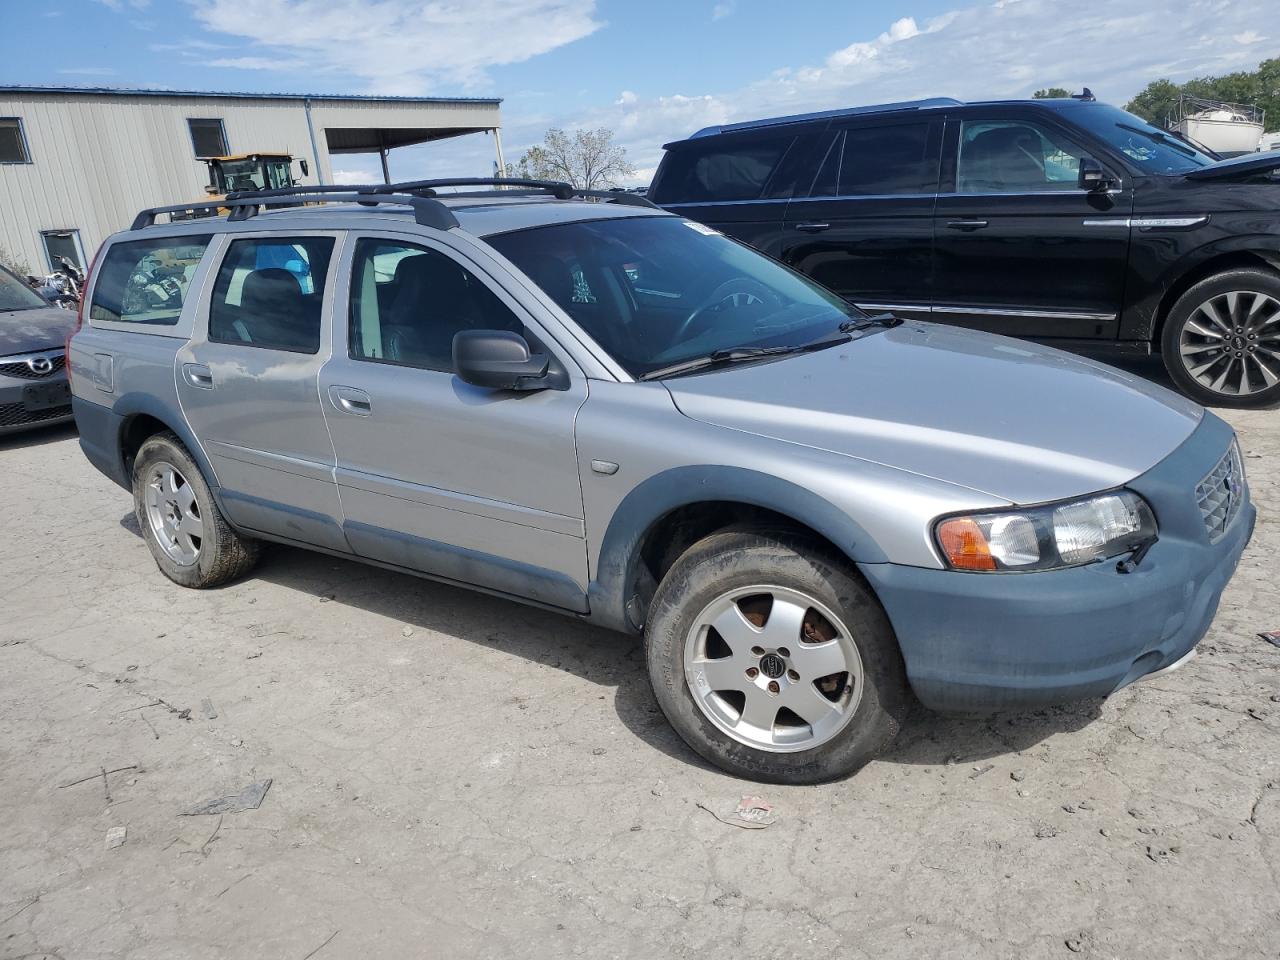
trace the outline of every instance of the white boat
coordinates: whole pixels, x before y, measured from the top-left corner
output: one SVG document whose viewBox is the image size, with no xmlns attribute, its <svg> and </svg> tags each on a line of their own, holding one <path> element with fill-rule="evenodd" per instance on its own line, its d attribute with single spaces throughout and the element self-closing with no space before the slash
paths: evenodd
<svg viewBox="0 0 1280 960">
<path fill-rule="evenodd" d="M 1207 148 L 1224 157 L 1256 152 L 1263 136 L 1265 112 L 1255 106 L 1214 101 L 1182 95 L 1166 126 L 1190 140 Z"/>
<path fill-rule="evenodd" d="M 1267 132 L 1262 135 L 1258 147 L 1258 152 L 1267 152 L 1280 150 L 1280 130 Z"/>
</svg>

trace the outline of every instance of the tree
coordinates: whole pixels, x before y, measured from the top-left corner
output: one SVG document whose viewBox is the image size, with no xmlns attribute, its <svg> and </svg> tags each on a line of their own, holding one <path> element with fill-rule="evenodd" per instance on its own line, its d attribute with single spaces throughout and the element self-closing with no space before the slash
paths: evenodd
<svg viewBox="0 0 1280 960">
<path fill-rule="evenodd" d="M 532 147 L 513 165 L 507 164 L 508 175 L 566 181 L 580 189 L 595 189 L 616 185 L 616 179 L 634 174 L 634 169 L 627 158 L 625 149 L 614 143 L 612 131 L 605 128 L 567 132 L 556 127 L 546 132 L 543 143 Z"/>
<path fill-rule="evenodd" d="M 1173 110 L 1181 94 L 1212 100 L 1255 106 L 1266 111 L 1269 126 L 1274 126 L 1280 119 L 1280 58 L 1273 58 L 1261 62 L 1256 70 L 1236 72 L 1218 77 L 1207 76 L 1193 79 L 1179 85 L 1165 79 L 1154 80 L 1126 105 L 1126 109 L 1153 123 L 1162 123 Z"/>
<path fill-rule="evenodd" d="M 1033 99 L 1062 99 L 1071 97 L 1070 91 L 1060 87 L 1050 87 L 1050 88 L 1038 90 L 1033 94 Z"/>
</svg>

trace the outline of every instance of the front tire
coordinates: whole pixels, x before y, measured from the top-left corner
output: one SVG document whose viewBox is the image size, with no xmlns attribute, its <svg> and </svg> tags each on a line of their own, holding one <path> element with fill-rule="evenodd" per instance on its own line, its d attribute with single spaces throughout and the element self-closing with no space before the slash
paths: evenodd
<svg viewBox="0 0 1280 960">
<path fill-rule="evenodd" d="M 1202 404 L 1229 407 L 1258 407 L 1280 401 L 1280 275 L 1264 269 L 1244 268 L 1219 273 L 1195 284 L 1176 301 L 1167 318 L 1161 337 L 1162 358 L 1169 374 L 1181 391 Z"/>
<path fill-rule="evenodd" d="M 651 603 L 645 638 L 647 667 L 658 703 L 676 731 L 702 757 L 730 773 L 755 781 L 790 784 L 815 784 L 847 776 L 864 766 L 896 735 L 909 701 L 903 661 L 890 624 L 873 594 L 844 561 L 818 545 L 789 533 L 735 529 L 713 534 L 688 549 L 667 572 Z"/>
<path fill-rule="evenodd" d="M 195 589 L 215 587 L 244 575 L 252 568 L 258 557 L 259 542 L 237 534 L 225 521 L 196 463 L 175 435 L 165 432 L 148 438 L 138 451 L 133 468 L 133 487 L 135 514 L 144 538 L 160 570 L 176 584 Z"/>
</svg>

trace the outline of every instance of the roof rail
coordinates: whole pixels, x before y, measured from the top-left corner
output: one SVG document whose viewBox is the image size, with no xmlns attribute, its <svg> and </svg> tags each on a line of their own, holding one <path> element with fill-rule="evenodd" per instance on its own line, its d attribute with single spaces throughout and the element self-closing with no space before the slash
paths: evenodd
<svg viewBox="0 0 1280 960">
<path fill-rule="evenodd" d="M 962 105 L 963 101 L 948 97 L 938 97 L 926 99 L 854 107 L 741 122 L 702 128 L 686 138 L 690 140 L 726 133 L 817 120 L 904 110 L 913 110 Z"/>
<path fill-rule="evenodd" d="M 154 225 L 157 214 L 203 210 L 216 212 L 221 208 L 229 208 L 228 221 L 241 221 L 256 216 L 268 199 L 284 196 L 298 203 L 352 202 L 364 205 L 393 204 L 408 206 L 414 210 L 415 220 L 418 224 L 442 230 L 448 230 L 459 226 L 457 219 L 449 209 L 437 199 L 409 194 L 363 192 L 362 188 L 327 189 L 320 187 L 302 191 L 294 190 L 284 193 L 277 191 L 229 195 L 226 199 L 156 207 L 143 210 L 134 219 L 131 229 L 137 230 Z"/>
<path fill-rule="evenodd" d="M 532 191 L 544 191 L 557 199 L 568 200 L 576 197 L 597 199 L 622 205 L 656 207 L 652 202 L 637 194 L 616 193 L 612 191 L 579 189 L 566 182 L 521 178 L 439 178 L 435 179 L 380 184 L 307 186 L 303 185 L 254 191 L 233 192 L 227 195 L 227 200 L 245 200 L 288 197 L 295 198 L 303 194 L 357 192 L 367 195 L 405 194 L 428 198 L 446 198 L 452 195 L 436 193 L 439 188 L 464 187 L 523 188 L 510 191 L 498 189 L 457 194 L 451 196 L 530 196 Z"/>
</svg>

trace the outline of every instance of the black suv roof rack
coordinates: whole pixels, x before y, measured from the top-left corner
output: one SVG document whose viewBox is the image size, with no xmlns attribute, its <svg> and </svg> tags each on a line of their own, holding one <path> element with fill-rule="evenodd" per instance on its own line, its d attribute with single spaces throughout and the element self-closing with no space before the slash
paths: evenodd
<svg viewBox="0 0 1280 960">
<path fill-rule="evenodd" d="M 412 206 L 417 223 L 445 230 L 460 226 L 457 220 L 436 191 L 440 188 L 465 187 L 490 187 L 494 189 L 443 195 L 447 197 L 511 197 L 549 195 L 557 199 L 590 198 L 621 205 L 657 208 L 651 201 L 641 195 L 610 191 L 578 189 L 565 182 L 519 178 L 440 178 L 387 184 L 335 185 L 309 185 L 229 193 L 224 200 L 203 201 L 144 209 L 134 220 L 132 230 L 154 225 L 157 214 L 202 211 L 216 212 L 219 208 L 230 208 L 228 220 L 243 220 L 256 215 L 261 206 L 277 206 L 269 201 L 287 198 L 290 206 L 308 203 L 349 202 L 371 206 L 383 203 Z"/>
</svg>

